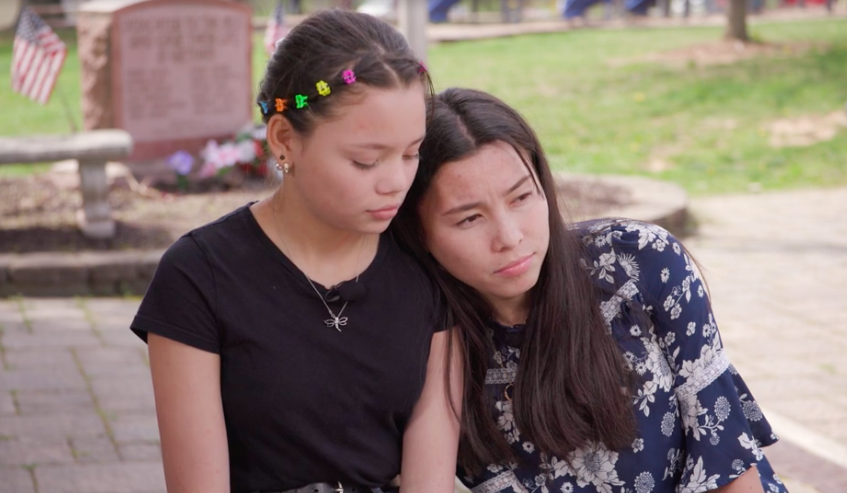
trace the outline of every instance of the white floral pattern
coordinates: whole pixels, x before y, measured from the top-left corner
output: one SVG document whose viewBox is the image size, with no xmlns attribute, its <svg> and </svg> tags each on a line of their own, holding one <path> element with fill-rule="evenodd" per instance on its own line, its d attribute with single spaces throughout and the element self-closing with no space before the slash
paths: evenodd
<svg viewBox="0 0 847 493">
<path fill-rule="evenodd" d="M 583 487 L 589 484 L 593 484 L 599 493 L 612 493 L 612 486 L 623 485 L 623 481 L 618 478 L 615 466 L 619 456 L 617 452 L 608 451 L 602 443 L 591 443 L 584 447 L 576 450 L 569 455 L 569 462 L 573 465 L 570 474 L 576 477 L 577 486 Z"/>
<path fill-rule="evenodd" d="M 687 462 L 686 469 L 688 480 L 686 484 L 680 486 L 677 490 L 680 493 L 701 493 L 718 487 L 717 481 L 721 474 L 708 475 L 703 462 L 703 456 L 698 458 L 695 464 L 690 456 Z"/>
<path fill-rule="evenodd" d="M 637 476 L 634 482 L 635 488 L 636 493 L 651 493 L 655 485 L 655 482 L 650 472 L 644 472 Z"/>
<path fill-rule="evenodd" d="M 630 446 L 614 452 L 601 443 L 589 443 L 562 458 L 547 455 L 521 436 L 514 419 L 512 403 L 503 397 L 504 388 L 514 381 L 520 357 L 520 350 L 506 344 L 495 326 L 489 334 L 497 349 L 492 356 L 491 368 L 510 370 L 490 372 L 485 384 L 494 398 L 493 410 L 497 425 L 520 459 L 519 463 L 489 466 L 479 477 L 467 476 L 460 468 L 459 475 L 474 492 L 587 493 L 701 493 L 725 485 L 756 464 L 766 493 L 788 493 L 764 456 L 762 447 L 777 441 L 747 386 L 727 360 L 698 269 L 682 246 L 666 230 L 654 225 L 633 221 L 599 221 L 577 225 L 592 256 L 581 263 L 605 295 L 600 301 L 603 315 L 626 363 L 640 380 L 631 395 L 640 435 Z M 632 317 L 632 305 L 648 316 Z"/>
</svg>

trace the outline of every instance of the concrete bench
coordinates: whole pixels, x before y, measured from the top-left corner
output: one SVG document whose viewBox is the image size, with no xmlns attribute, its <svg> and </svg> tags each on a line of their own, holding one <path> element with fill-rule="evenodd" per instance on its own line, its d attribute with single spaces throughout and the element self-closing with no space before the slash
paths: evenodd
<svg viewBox="0 0 847 493">
<path fill-rule="evenodd" d="M 0 137 L 0 164 L 31 163 L 75 159 L 79 162 L 80 188 L 82 196 L 82 208 L 77 213 L 77 222 L 83 234 L 88 238 L 107 239 L 115 235 L 115 225 L 108 202 L 108 185 L 105 166 L 108 161 L 121 159 L 131 154 L 133 143 L 132 139 L 128 133 L 122 130 L 114 130 L 110 129 L 85 132 L 68 135 L 54 135 L 15 137 Z"/>
</svg>

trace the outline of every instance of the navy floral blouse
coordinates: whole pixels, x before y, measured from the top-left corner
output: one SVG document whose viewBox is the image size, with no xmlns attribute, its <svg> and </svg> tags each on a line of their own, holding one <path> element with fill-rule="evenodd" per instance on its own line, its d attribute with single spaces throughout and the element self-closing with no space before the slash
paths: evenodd
<svg viewBox="0 0 847 493">
<path fill-rule="evenodd" d="M 641 378 L 632 399 L 639 426 L 639 437 L 625 450 L 609 450 L 601 443 L 590 443 L 562 458 L 537 452 L 534 444 L 523 439 L 515 424 L 511 403 L 504 395 L 507 386 L 514 381 L 521 350 L 513 342 L 520 327 L 504 327 L 493 323 L 490 332 L 495 348 L 486 380 L 487 390 L 497 397 L 492 412 L 502 432 L 522 460 L 522 464 L 491 464 L 480 477 L 469 476 L 460 469 L 457 476 L 475 493 L 700 493 L 724 486 L 756 464 L 765 493 L 787 492 L 765 457 L 761 448 L 778 440 L 754 399 L 725 353 L 704 286 L 696 266 L 669 232 L 655 225 L 634 221 L 595 221 L 576 225 L 594 257 L 585 266 L 597 284 L 609 293 L 601 299 L 601 311 L 629 367 Z M 639 318 L 627 316 L 634 304 L 648 315 L 643 323 L 632 322 Z"/>
</svg>

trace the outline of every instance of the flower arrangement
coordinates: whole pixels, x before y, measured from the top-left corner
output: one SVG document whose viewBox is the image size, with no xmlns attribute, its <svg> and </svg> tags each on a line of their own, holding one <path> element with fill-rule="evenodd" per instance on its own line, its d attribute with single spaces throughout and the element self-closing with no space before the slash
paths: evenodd
<svg viewBox="0 0 847 493">
<path fill-rule="evenodd" d="M 266 126 L 262 124 L 250 124 L 239 130 L 232 139 L 221 141 L 209 140 L 197 157 L 186 151 L 180 150 L 165 159 L 167 166 L 175 172 L 177 189 L 187 191 L 193 182 L 204 182 L 215 181 L 235 172 L 247 177 L 266 179 L 273 171 L 273 166 L 266 140 Z"/>
</svg>

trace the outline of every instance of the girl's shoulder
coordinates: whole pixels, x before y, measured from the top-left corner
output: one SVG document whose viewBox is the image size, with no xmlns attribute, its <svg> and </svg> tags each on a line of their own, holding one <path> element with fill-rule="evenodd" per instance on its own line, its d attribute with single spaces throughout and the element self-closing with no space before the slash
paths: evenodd
<svg viewBox="0 0 847 493">
<path fill-rule="evenodd" d="M 243 236 L 254 233 L 258 225 L 250 209 L 254 202 L 249 202 L 205 224 L 196 227 L 185 234 L 195 238 L 202 243 L 207 243 L 214 245 L 231 241 L 243 241 Z"/>
</svg>

